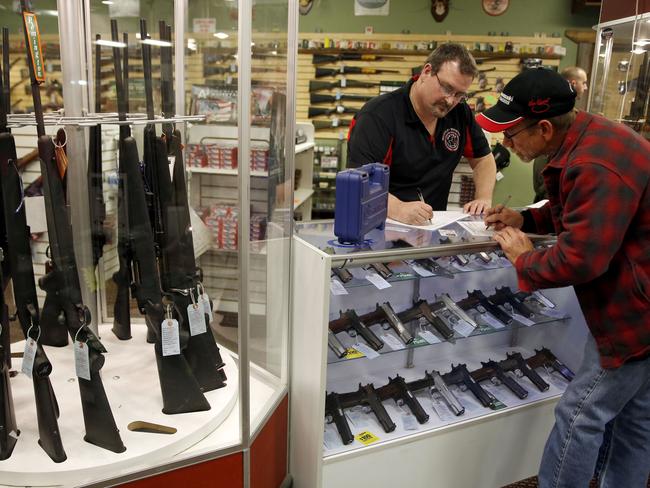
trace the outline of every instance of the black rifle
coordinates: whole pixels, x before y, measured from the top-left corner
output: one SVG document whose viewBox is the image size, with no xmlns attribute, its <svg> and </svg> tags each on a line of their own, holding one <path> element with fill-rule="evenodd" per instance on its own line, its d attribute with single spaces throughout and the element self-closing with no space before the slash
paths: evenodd
<svg viewBox="0 0 650 488">
<path fill-rule="evenodd" d="M 528 396 L 528 391 L 524 388 L 511 377 L 507 373 L 497 362 L 490 359 L 486 362 L 481 362 L 482 368 L 471 373 L 472 377 L 479 383 L 487 379 L 491 381 L 495 384 L 502 383 L 515 394 L 518 398 L 523 399 Z"/>
<path fill-rule="evenodd" d="M 379 69 L 363 67 L 358 67 L 342 66 L 339 68 L 332 69 L 322 68 L 315 68 L 315 78 L 329 77 L 336 76 L 340 74 L 362 74 L 371 75 L 393 73 L 401 73 L 397 70 Z"/>
<path fill-rule="evenodd" d="M 320 94 L 310 93 L 310 104 L 329 103 L 338 102 L 339 100 L 360 101 L 367 101 L 375 97 L 371 95 L 350 94 L 330 95 L 324 95 Z"/>
<path fill-rule="evenodd" d="M 4 210 L 3 220 L 11 224 L 3 227 L 7 237 L 8 261 L 11 272 L 16 311 L 24 336 L 28 341 L 30 337 L 38 339 L 41 334 L 38 305 L 30 244 L 30 232 L 27 225 L 22 190 L 22 183 L 18 172 L 15 143 L 12 135 L 0 127 L 0 181 L 2 188 L 2 206 Z M 36 402 L 37 418 L 40 445 L 54 462 L 62 462 L 67 458 L 62 444 L 58 427 L 59 409 L 49 377 L 52 367 L 40 343 L 38 342 L 32 370 L 32 378 Z M 8 322 L 2 321 L 2 336 L 8 338 L 9 332 Z M 6 117 L 5 109 L 0 107 L 0 126 L 4 124 Z M 8 353 L 8 344 L 4 344 L 4 351 Z M 0 403 L 6 404 L 6 395 Z M 0 441 L 0 445 L 6 446 L 6 442 Z M 8 432 L 12 429 L 6 429 L 2 432 Z"/>
<path fill-rule="evenodd" d="M 452 368 L 450 372 L 442 375 L 444 382 L 448 385 L 457 385 L 469 389 L 485 408 L 496 409 L 496 400 L 482 388 L 470 374 L 465 364 L 459 364 L 455 367 L 452 363 Z"/>
<path fill-rule="evenodd" d="M 499 363 L 501 367 L 504 371 L 513 371 L 518 376 L 526 376 L 541 392 L 549 390 L 549 384 L 544 380 L 541 377 L 533 368 L 531 368 L 523 357 L 520 352 L 514 352 L 512 353 L 507 353 L 507 358 Z"/>
<path fill-rule="evenodd" d="M 367 82 L 355 80 L 339 80 L 332 82 L 310 80 L 309 85 L 309 93 L 314 92 L 322 90 L 330 90 L 336 88 L 344 88 L 348 87 L 353 88 L 374 88 L 379 86 L 381 82 Z"/>
<path fill-rule="evenodd" d="M 513 293 L 509 287 L 505 286 L 500 288 L 496 288 L 496 292 L 488 298 L 490 301 L 497 305 L 502 305 L 509 304 L 513 309 L 516 312 L 522 316 L 527 318 L 531 318 L 534 316 L 534 312 L 524 303 L 524 299 L 517 294 Z"/>
<path fill-rule="evenodd" d="M 392 398 L 398 405 L 402 404 L 406 404 L 419 423 L 422 424 L 426 423 L 429 419 L 429 415 L 425 412 L 421 404 L 414 396 L 409 384 L 406 383 L 403 377 L 396 375 L 395 379 L 389 377 L 389 383 L 377 389 L 377 393 L 382 400 Z"/>
<path fill-rule="evenodd" d="M 174 414 L 206 410 L 211 409 L 182 352 L 186 346 L 189 334 L 183 328 L 179 327 L 181 354 L 163 355 L 162 332 L 166 318 L 162 295 L 153 234 L 147 209 L 145 192 L 139 165 L 139 159 L 136 141 L 132 136 L 120 138 L 120 178 L 129 185 L 120 185 L 119 199 L 127 220 L 124 231 L 130 253 L 132 275 L 129 280 L 131 284 L 131 292 L 138 304 L 138 308 L 145 317 L 148 331 L 153 339 L 157 366 L 163 402 L 163 413 Z M 118 58 L 115 68 L 117 95 L 121 116 L 126 115 L 122 112 L 125 106 L 123 81 Z M 143 58 L 149 60 L 149 46 L 143 46 Z M 117 26 L 114 19 L 111 23 L 112 30 L 117 34 Z"/>
<path fill-rule="evenodd" d="M 119 177 L 118 190 L 118 243 L 117 248 L 119 268 L 112 276 L 117 288 L 114 306 L 114 314 L 112 332 L 121 340 L 127 340 L 131 338 L 131 320 L 130 287 L 133 274 L 132 265 L 133 257 L 129 237 L 129 216 L 127 204 L 125 197 L 126 193 L 125 186 L 130 183 L 126 180 L 126 168 L 130 163 L 125 160 L 127 140 L 132 139 L 130 127 L 126 124 L 121 124 L 119 131 L 119 152 L 118 173 Z M 123 79 L 128 79 L 128 62 L 122 63 L 122 55 L 119 47 L 113 46 L 113 53 L 114 70 L 116 81 L 120 86 L 120 95 L 118 99 L 118 118 L 122 121 L 126 121 L 128 110 L 127 86 L 123 84 Z M 116 20 L 111 19 L 111 36 L 113 42 L 119 42 L 119 38 Z M 134 140 L 128 144 L 136 144 Z"/>
<path fill-rule="evenodd" d="M 328 116 L 333 114 L 352 113 L 356 113 L 360 110 L 356 108 L 351 108 L 340 105 L 333 108 L 308 107 L 308 117 L 311 118 L 322 115 Z"/>
<path fill-rule="evenodd" d="M 4 291 L 0 297 L 0 460 L 8 459 L 12 454 L 16 444 L 20 432 L 16 422 L 14 406 L 10 380 L 11 354 L 10 351 L 10 333 L 8 315 L 8 309 L 4 299 Z M 0 247 L 0 259 L 4 260 L 3 252 Z M 0 268 L 0 280 L 4 279 L 1 267 Z"/>
<path fill-rule="evenodd" d="M 476 309 L 480 312 L 486 311 L 488 312 L 505 325 L 509 325 L 513 322 L 513 318 L 498 306 L 486 297 L 481 290 L 475 290 L 472 292 L 468 292 L 468 297 L 458 302 L 458 306 L 465 310 L 472 308 Z"/>
<path fill-rule="evenodd" d="M 89 144 L 87 178 L 89 197 L 90 226 L 93 258 L 93 270 L 98 264 L 99 260 L 103 254 L 103 247 L 107 241 L 106 234 L 103 227 L 106 216 L 106 211 L 103 193 L 102 156 L 101 125 L 97 124 L 89 129 Z M 101 113 L 101 45 L 96 42 L 95 51 L 95 113 Z M 100 40 L 101 36 L 97 33 L 96 40 Z"/>
<path fill-rule="evenodd" d="M 50 250 L 54 267 L 47 280 L 41 279 L 38 283 L 46 292 L 57 308 L 63 313 L 70 336 L 76 340 L 84 343 L 87 348 L 90 374 L 90 380 L 78 378 L 86 434 L 84 440 L 103 448 L 116 452 L 122 452 L 126 449 L 119 435 L 101 379 L 100 372 L 105 360 L 102 353 L 106 351 L 90 328 L 90 312 L 82 302 L 78 272 L 74 252 L 72 229 L 69 222 L 63 187 L 55 160 L 53 141 L 45 133 L 39 85 L 35 72 L 36 66 L 41 66 L 42 58 L 35 60 L 32 49 L 40 50 L 38 43 L 32 44 L 32 40 L 37 31 L 36 18 L 28 6 L 28 0 L 20 0 L 25 22 L 25 40 L 28 52 L 27 63 L 29 67 L 35 116 L 37 127 L 39 155 L 41 164 Z M 27 25 L 32 25 L 31 36 Z"/>
<path fill-rule="evenodd" d="M 329 120 L 316 120 L 310 121 L 316 130 L 335 129 L 339 127 L 346 127 L 351 125 L 351 119 L 343 119 L 335 121 Z"/>
<path fill-rule="evenodd" d="M 644 110 L 650 89 L 650 55 L 647 50 L 643 55 L 643 60 L 640 67 L 639 72 L 634 100 L 630 106 L 630 112 L 626 119 L 634 121 L 644 118 Z M 648 122 L 646 119 L 646 125 Z"/>
<path fill-rule="evenodd" d="M 165 135 L 169 158 L 173 161 L 170 196 L 159 194 L 163 228 L 165 232 L 165 243 L 161 250 L 163 268 L 161 272 L 164 292 L 170 293 L 181 318 L 179 322 L 189 328 L 188 307 L 195 302 L 192 294 L 198 294 L 202 279 L 202 270 L 197 266 L 195 258 L 185 174 L 185 169 L 180 132 L 174 129 L 170 136 Z M 195 335 L 190 335 L 185 355 L 194 375 L 205 392 L 225 386 L 226 377 L 222 358 L 209 324 L 205 332 Z M 161 95 L 170 104 L 163 107 L 167 115 L 175 111 L 174 103 L 173 81 L 165 79 L 172 74 L 171 68 L 163 67 L 161 73 L 166 82 L 164 86 L 170 91 Z M 170 64 L 172 59 L 171 47 L 161 47 L 161 65 Z M 158 190 L 162 192 L 160 184 L 163 173 L 169 174 L 168 164 L 163 168 L 159 166 L 155 168 L 158 184 Z M 171 27 L 166 26 L 164 30 L 167 40 L 171 41 Z M 163 162 L 157 158 L 158 165 Z"/>
<path fill-rule="evenodd" d="M 399 56 L 385 56 L 372 54 L 350 53 L 341 53 L 337 55 L 328 55 L 314 54 L 312 60 L 312 64 L 316 65 L 334 63 L 340 61 L 372 61 L 370 62 L 379 61 L 397 61 L 405 59 Z"/>
<path fill-rule="evenodd" d="M 543 349 L 537 350 L 535 355 L 526 359 L 526 363 L 532 368 L 535 369 L 541 367 L 547 367 L 557 372 L 568 381 L 573 380 L 575 374 L 563 363 L 548 349 L 544 347 Z"/>
<path fill-rule="evenodd" d="M 329 322 L 329 328 L 334 334 L 346 330 L 352 330 L 366 341 L 366 343 L 376 351 L 383 349 L 384 344 L 368 327 L 360 318 L 354 310 L 349 309 L 344 312 L 340 312 L 340 318 Z"/>
</svg>

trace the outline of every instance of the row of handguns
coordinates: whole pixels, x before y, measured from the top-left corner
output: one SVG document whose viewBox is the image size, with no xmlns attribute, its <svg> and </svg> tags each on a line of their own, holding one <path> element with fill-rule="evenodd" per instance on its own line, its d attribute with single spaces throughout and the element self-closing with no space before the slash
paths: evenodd
<svg viewBox="0 0 650 488">
<path fill-rule="evenodd" d="M 477 322 L 467 314 L 465 310 L 474 309 L 481 313 L 487 312 L 505 325 L 513 324 L 514 319 L 512 314 L 515 313 L 528 319 L 534 317 L 535 313 L 526 300 L 536 301 L 542 307 L 554 308 L 554 304 L 540 293 L 514 292 L 507 285 L 496 289 L 494 294 L 487 296 L 480 290 L 468 291 L 468 297 L 456 302 L 446 293 L 439 295 L 431 302 L 422 299 L 415 302 L 411 308 L 397 312 L 389 302 L 378 304 L 375 310 L 360 316 L 352 309 L 340 312 L 340 317 L 329 322 L 328 345 L 338 358 L 345 358 L 349 351 L 335 335 L 343 331 L 362 337 L 369 346 L 376 351 L 382 350 L 384 343 L 369 327 L 374 324 L 384 324 L 393 329 L 404 344 L 408 345 L 413 342 L 414 336 L 405 325 L 413 320 L 423 319 L 430 325 L 447 341 L 452 341 L 455 335 L 454 328 L 462 322 L 474 328 L 478 327 Z"/>
<path fill-rule="evenodd" d="M 456 416 L 462 416 L 466 409 L 449 387 L 455 385 L 462 390 L 469 390 L 484 407 L 495 410 L 499 408 L 500 403 L 498 399 L 481 386 L 481 382 L 489 380 L 496 384 L 503 384 L 522 400 L 528 396 L 528 392 L 514 377 L 527 377 L 539 391 L 544 392 L 549 389 L 549 384 L 537 373 L 536 368 L 546 368 L 558 373 L 567 381 L 571 381 L 575 374 L 547 348 L 542 348 L 529 358 L 524 358 L 520 352 L 508 353 L 506 359 L 499 361 L 490 360 L 481 363 L 481 368 L 470 372 L 465 364 L 452 365 L 451 370 L 443 374 L 437 371 L 425 371 L 424 378 L 409 382 L 398 374 L 385 385 L 376 389 L 372 383 L 364 385 L 360 383 L 357 391 L 342 393 L 330 392 L 326 394 L 325 416 L 327 421 L 335 423 L 343 444 L 350 444 L 355 440 L 343 410 L 362 405 L 372 411 L 385 432 L 389 433 L 395 430 L 396 426 L 387 412 L 382 402 L 391 399 L 401 406 L 406 405 L 412 414 L 421 425 L 429 421 L 429 416 L 415 396 L 416 392 L 427 389 L 432 396 L 435 392 L 441 396 L 449 410 Z"/>
</svg>

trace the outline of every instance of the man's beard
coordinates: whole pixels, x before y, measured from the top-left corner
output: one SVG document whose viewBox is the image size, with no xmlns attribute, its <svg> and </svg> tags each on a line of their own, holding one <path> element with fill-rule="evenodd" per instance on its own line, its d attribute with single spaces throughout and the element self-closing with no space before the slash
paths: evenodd
<svg viewBox="0 0 650 488">
<path fill-rule="evenodd" d="M 444 117 L 451 110 L 452 106 L 450 106 L 444 103 L 437 103 L 433 105 L 432 110 L 433 115 L 437 117 Z"/>
</svg>

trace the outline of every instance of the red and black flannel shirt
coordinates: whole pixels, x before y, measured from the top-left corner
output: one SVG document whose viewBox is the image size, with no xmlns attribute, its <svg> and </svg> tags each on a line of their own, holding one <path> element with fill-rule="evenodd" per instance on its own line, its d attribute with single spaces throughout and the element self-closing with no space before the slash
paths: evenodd
<svg viewBox="0 0 650 488">
<path fill-rule="evenodd" d="M 616 368 L 626 361 L 647 356 L 650 348 L 650 143 L 625 126 L 595 115 L 579 112 L 557 154 L 551 158 L 542 173 L 549 195 L 549 202 L 544 207 L 523 212 L 525 222 L 522 231 L 553 232 L 558 233 L 557 244 L 551 248 L 524 253 L 516 261 L 520 289 L 529 291 L 534 289 L 573 285 L 590 330 L 598 345 L 603 368 Z"/>
</svg>

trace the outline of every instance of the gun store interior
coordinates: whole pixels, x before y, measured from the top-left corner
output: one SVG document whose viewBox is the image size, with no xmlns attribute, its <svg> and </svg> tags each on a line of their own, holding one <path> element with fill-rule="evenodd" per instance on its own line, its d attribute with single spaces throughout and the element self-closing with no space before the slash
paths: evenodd
<svg viewBox="0 0 650 488">
<path fill-rule="evenodd" d="M 0 448 L 0 488 L 147 487 L 332 488 L 359 482 L 376 487 L 512 488 L 545 486 L 650 488 L 650 238 L 650 0 L 518 0 L 0 0 Z"/>
</svg>

